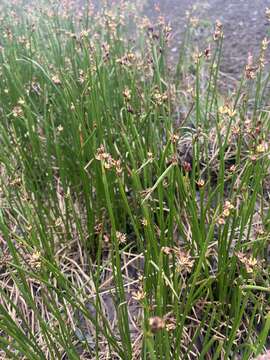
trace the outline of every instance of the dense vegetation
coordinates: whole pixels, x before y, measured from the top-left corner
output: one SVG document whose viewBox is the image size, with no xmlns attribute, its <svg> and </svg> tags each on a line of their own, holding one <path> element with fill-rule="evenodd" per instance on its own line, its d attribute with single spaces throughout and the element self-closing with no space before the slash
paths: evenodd
<svg viewBox="0 0 270 360">
<path fill-rule="evenodd" d="M 3 359 L 199 359 L 254 359 L 269 346 L 270 313 L 269 254 L 270 209 L 269 204 L 270 179 L 269 166 L 269 72 L 264 64 L 268 41 L 264 38 L 258 60 L 250 55 L 237 89 L 229 93 L 219 82 L 219 68 L 224 38 L 222 24 L 217 20 L 207 46 L 197 50 L 192 39 L 198 23 L 190 12 L 187 16 L 187 26 L 178 61 L 169 65 L 166 54 L 172 30 L 161 16 L 153 24 L 141 14 L 140 6 L 134 1 L 123 1 L 112 7 L 104 5 L 98 12 L 87 2 L 83 8 L 69 1 L 32 3 L 1 1 L 0 95 L 1 189 L 0 238 L 0 352 Z"/>
</svg>

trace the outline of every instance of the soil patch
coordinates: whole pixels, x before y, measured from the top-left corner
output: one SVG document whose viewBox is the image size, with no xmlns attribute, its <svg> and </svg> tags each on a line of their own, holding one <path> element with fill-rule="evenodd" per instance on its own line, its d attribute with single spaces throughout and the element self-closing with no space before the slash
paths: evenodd
<svg viewBox="0 0 270 360">
<path fill-rule="evenodd" d="M 259 53 L 261 41 L 270 33 L 270 25 L 265 16 L 265 11 L 266 7 L 270 7 L 270 0 L 208 0 L 207 2 L 195 0 L 159 0 L 160 13 L 171 23 L 173 31 L 173 38 L 171 48 L 171 57 L 176 56 L 181 44 L 186 23 L 186 12 L 195 6 L 195 13 L 206 25 L 205 29 L 202 28 L 198 33 L 198 40 L 205 38 L 213 29 L 216 19 L 220 20 L 224 27 L 224 46 L 221 65 L 221 71 L 227 74 L 227 78 L 239 78 L 247 59 L 249 52 L 255 56 Z M 155 0 L 148 0 L 145 7 L 146 14 L 154 20 L 157 13 L 154 6 L 159 2 Z"/>
</svg>

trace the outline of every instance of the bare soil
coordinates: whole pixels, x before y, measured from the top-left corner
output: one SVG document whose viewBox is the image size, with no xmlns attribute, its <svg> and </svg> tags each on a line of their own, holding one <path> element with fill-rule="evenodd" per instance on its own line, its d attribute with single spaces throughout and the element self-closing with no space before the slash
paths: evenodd
<svg viewBox="0 0 270 360">
<path fill-rule="evenodd" d="M 176 56 L 180 47 L 186 23 L 185 12 L 195 6 L 196 8 L 193 14 L 198 15 L 206 26 L 201 28 L 198 34 L 198 40 L 206 38 L 208 33 L 213 30 L 216 19 L 221 21 L 224 27 L 224 45 L 221 69 L 228 77 L 239 78 L 248 56 L 249 52 L 256 56 L 259 52 L 261 42 L 270 32 L 270 23 L 266 20 L 265 13 L 266 7 L 270 7 L 270 0 L 210 0 L 206 1 L 200 0 L 158 0 L 147 0 L 145 8 L 146 14 L 154 19 L 157 13 L 155 9 L 155 4 L 159 4 L 161 15 L 165 16 L 166 20 L 170 22 L 173 30 L 173 39 L 171 47 L 171 56 Z"/>
</svg>

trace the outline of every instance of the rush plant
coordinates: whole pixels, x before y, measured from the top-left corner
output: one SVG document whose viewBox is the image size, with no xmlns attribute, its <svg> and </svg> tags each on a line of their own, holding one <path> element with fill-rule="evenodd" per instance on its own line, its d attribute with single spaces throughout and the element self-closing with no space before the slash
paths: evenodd
<svg viewBox="0 0 270 360">
<path fill-rule="evenodd" d="M 126 360 L 145 359 L 253 359 L 269 347 L 270 316 L 269 311 L 269 231 L 270 221 L 269 194 L 270 184 L 269 161 L 269 72 L 264 61 L 268 40 L 263 39 L 259 58 L 255 59 L 250 55 L 237 89 L 229 94 L 219 84 L 219 68 L 224 38 L 222 24 L 217 21 L 209 46 L 198 51 L 193 44 L 194 30 L 190 18 L 178 63 L 169 65 L 166 54 L 172 30 L 162 17 L 153 25 L 141 12 L 140 2 L 121 1 L 111 6 L 104 4 L 98 9 L 88 2 L 36 1 L 1 1 L 0 94 L 0 169 L 1 173 L 0 214 L 0 352 L 2 359 L 121 359 Z"/>
</svg>

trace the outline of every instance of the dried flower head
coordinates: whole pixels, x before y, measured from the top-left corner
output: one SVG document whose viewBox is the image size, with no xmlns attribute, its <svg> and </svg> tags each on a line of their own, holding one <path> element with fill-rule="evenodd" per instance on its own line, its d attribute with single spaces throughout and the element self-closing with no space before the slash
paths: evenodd
<svg viewBox="0 0 270 360">
<path fill-rule="evenodd" d="M 177 143 L 179 139 L 179 135 L 172 133 L 170 136 L 171 141 L 174 145 L 175 144 Z"/>
<path fill-rule="evenodd" d="M 225 201 L 225 206 L 223 207 L 230 209 L 228 210 L 233 210 L 234 208 L 234 207 L 231 203 L 230 201 Z"/>
<path fill-rule="evenodd" d="M 88 37 L 90 30 L 82 30 L 80 33 L 80 37 L 81 39 L 86 38 Z"/>
<path fill-rule="evenodd" d="M 252 162 L 256 162 L 257 160 L 257 156 L 255 154 L 251 154 L 253 155 L 250 155 L 250 159 Z"/>
<path fill-rule="evenodd" d="M 103 59 L 105 62 L 109 60 L 110 54 L 110 45 L 108 43 L 104 43 L 102 44 L 103 54 Z"/>
<path fill-rule="evenodd" d="M 256 238 L 260 237 L 261 236 L 265 235 L 265 233 L 264 228 L 262 223 L 257 223 L 259 224 L 255 224 L 254 227 L 254 233 Z"/>
<path fill-rule="evenodd" d="M 183 167 L 184 171 L 188 173 L 189 172 L 192 170 L 192 167 L 190 163 L 185 161 L 183 164 Z"/>
<path fill-rule="evenodd" d="M 103 223 L 101 222 L 96 222 L 94 229 L 95 230 L 95 234 L 101 234 L 103 231 Z"/>
<path fill-rule="evenodd" d="M 80 70 L 79 73 L 79 83 L 82 84 L 85 82 L 86 78 L 84 73 L 83 70 Z"/>
<path fill-rule="evenodd" d="M 129 52 L 123 56 L 122 57 L 117 59 L 116 62 L 120 64 L 120 65 L 131 66 L 133 65 L 136 60 L 136 55 L 134 53 L 130 52 Z"/>
<path fill-rule="evenodd" d="M 169 247 L 165 246 L 161 248 L 161 251 L 166 255 L 172 255 L 174 252 L 175 251 L 174 248 Z"/>
<path fill-rule="evenodd" d="M 168 96 L 166 92 L 162 93 L 160 93 L 156 88 L 156 90 L 153 95 L 153 99 L 154 103 L 160 106 L 165 102 L 168 100 Z"/>
<path fill-rule="evenodd" d="M 148 226 L 148 222 L 146 218 L 143 218 L 141 221 L 141 222 L 144 227 Z"/>
<path fill-rule="evenodd" d="M 22 178 L 18 177 L 14 179 L 10 182 L 10 186 L 20 186 L 22 183 Z"/>
<path fill-rule="evenodd" d="M 21 106 L 15 106 L 12 111 L 12 115 L 17 118 L 18 117 L 22 117 L 23 115 L 23 110 Z"/>
<path fill-rule="evenodd" d="M 103 240 L 106 247 L 110 242 L 110 238 L 108 234 L 104 234 L 103 236 Z"/>
<path fill-rule="evenodd" d="M 247 79 L 254 79 L 256 77 L 256 73 L 258 68 L 258 66 L 253 64 L 253 57 L 251 53 L 249 53 L 246 67 L 245 68 L 245 74 Z"/>
<path fill-rule="evenodd" d="M 165 323 L 166 329 L 168 332 L 172 331 L 176 329 L 176 318 L 170 313 L 166 315 L 165 314 L 164 320 L 165 318 Z"/>
<path fill-rule="evenodd" d="M 149 161 L 152 162 L 153 162 L 154 158 L 153 153 L 149 151 L 148 153 L 147 151 L 147 156 Z"/>
<path fill-rule="evenodd" d="M 198 26 L 199 22 L 199 18 L 195 17 L 190 17 L 190 23 L 192 27 L 196 28 Z"/>
<path fill-rule="evenodd" d="M 57 132 L 60 133 L 64 130 L 63 126 L 61 125 L 60 124 L 57 128 Z"/>
<path fill-rule="evenodd" d="M 131 100 L 131 93 L 130 89 L 126 88 L 125 88 L 123 92 L 123 95 L 126 100 L 129 101 Z"/>
<path fill-rule="evenodd" d="M 149 318 L 149 326 L 152 333 L 156 333 L 164 329 L 165 327 L 165 320 L 162 318 L 158 316 L 154 316 Z"/>
<path fill-rule="evenodd" d="M 24 105 L 25 104 L 25 100 L 21 98 L 19 98 L 18 103 L 20 105 Z"/>
<path fill-rule="evenodd" d="M 240 134 L 240 129 L 239 125 L 233 125 L 232 128 L 232 134 L 236 136 Z"/>
<path fill-rule="evenodd" d="M 227 208 L 226 207 L 223 211 L 223 213 L 222 213 L 225 218 L 228 217 L 229 217 L 230 213 L 230 210 Z"/>
<path fill-rule="evenodd" d="M 227 114 L 228 110 L 228 106 L 226 105 L 222 106 L 221 105 L 218 109 L 219 113 L 222 114 Z"/>
<path fill-rule="evenodd" d="M 101 144 L 99 148 L 98 148 L 96 153 L 95 156 L 96 160 L 97 160 L 101 161 L 106 159 L 110 156 L 108 155 L 110 154 L 106 153 L 105 148 L 103 144 Z"/>
<path fill-rule="evenodd" d="M 235 110 L 231 108 L 226 104 L 224 106 L 220 106 L 219 109 L 218 108 L 220 114 L 224 114 L 229 116 L 230 117 L 231 117 L 235 116 L 236 112 Z"/>
<path fill-rule="evenodd" d="M 40 251 L 36 251 L 34 252 L 30 255 L 30 257 L 28 263 L 31 268 L 39 269 L 41 266 L 41 255 Z"/>
<path fill-rule="evenodd" d="M 117 175 L 121 175 L 123 170 L 122 168 L 122 164 L 120 159 L 116 160 L 113 161 L 114 168 L 117 174 Z"/>
<path fill-rule="evenodd" d="M 203 55 L 203 53 L 199 51 L 195 51 L 192 55 L 193 60 L 196 65 L 202 57 Z"/>
<path fill-rule="evenodd" d="M 171 156 L 166 159 L 166 162 L 167 166 L 173 165 L 176 166 L 180 163 L 179 162 L 178 155 L 176 154 L 172 154 Z"/>
<path fill-rule="evenodd" d="M 170 37 L 172 30 L 171 26 L 167 25 L 164 24 L 163 28 L 163 32 L 165 40 L 166 40 L 167 42 Z"/>
<path fill-rule="evenodd" d="M 236 171 L 236 164 L 235 166 L 234 164 L 230 166 L 229 171 L 233 173 L 234 172 Z"/>
<path fill-rule="evenodd" d="M 53 75 L 52 78 L 52 82 L 56 85 L 60 85 L 61 84 L 61 80 L 60 79 L 57 75 Z"/>
<path fill-rule="evenodd" d="M 234 206 L 229 202 L 231 201 L 226 201 L 224 205 L 222 213 L 222 217 L 221 218 L 219 218 L 224 220 L 224 218 L 226 218 L 230 216 L 231 212 L 234 208 Z M 222 220 L 221 221 L 220 225 L 221 223 L 222 225 Z"/>
<path fill-rule="evenodd" d="M 244 265 L 245 265 L 246 270 L 248 273 L 252 273 L 257 266 L 258 265 L 258 261 L 254 258 L 251 256 L 244 254 L 246 253 L 240 252 L 238 252 L 235 254 L 240 262 Z"/>
<path fill-rule="evenodd" d="M 103 165 L 105 169 L 115 169 L 117 175 L 120 175 L 122 172 L 121 160 L 119 159 L 117 160 L 113 159 L 111 155 L 105 151 L 104 145 L 102 143 L 101 145 L 97 150 L 95 156 L 96 160 L 104 162 L 103 163 Z"/>
<path fill-rule="evenodd" d="M 54 224 L 56 228 L 57 227 L 63 226 L 64 222 L 63 224 L 63 221 L 61 217 L 59 217 L 55 220 Z"/>
<path fill-rule="evenodd" d="M 125 243 L 126 243 L 127 239 L 127 238 L 126 234 L 123 233 L 119 231 L 116 231 L 116 237 L 118 242 L 122 244 Z"/>
<path fill-rule="evenodd" d="M 268 47 L 269 41 L 266 37 L 262 40 L 261 48 L 262 46 L 262 51 L 266 51 Z"/>
<path fill-rule="evenodd" d="M 224 225 L 225 223 L 225 221 L 223 217 L 219 217 L 218 220 L 218 224 L 220 225 Z"/>
<path fill-rule="evenodd" d="M 198 187 L 200 188 L 204 187 L 205 183 L 206 182 L 202 179 L 199 179 L 197 182 Z"/>
<path fill-rule="evenodd" d="M 194 258 L 193 260 L 189 253 L 189 252 L 181 250 L 175 248 L 175 253 L 177 261 L 177 271 L 180 272 L 189 272 L 192 270 L 194 263 Z"/>
<path fill-rule="evenodd" d="M 145 16 L 143 17 L 138 19 L 139 22 L 138 27 L 140 29 L 148 29 L 146 30 L 153 28 L 153 26 L 149 18 Z"/>
<path fill-rule="evenodd" d="M 132 298 L 137 301 L 141 301 L 145 298 L 146 294 L 142 289 L 139 290 L 132 293 Z"/>
<path fill-rule="evenodd" d="M 208 46 L 204 51 L 204 55 L 207 60 L 209 60 L 211 56 L 211 48 L 209 44 Z"/>
<path fill-rule="evenodd" d="M 215 41 L 223 37 L 223 26 L 222 24 L 218 19 L 215 24 L 215 30 L 213 36 L 213 38 Z"/>
<path fill-rule="evenodd" d="M 264 141 L 262 142 L 258 145 L 257 145 L 256 149 L 256 153 L 261 154 L 265 153 L 268 149 L 268 144 Z"/>
</svg>

